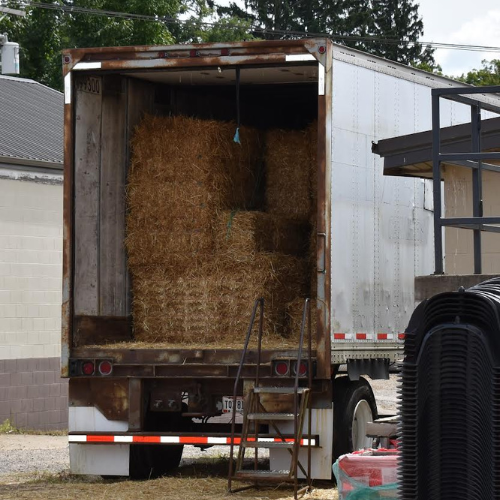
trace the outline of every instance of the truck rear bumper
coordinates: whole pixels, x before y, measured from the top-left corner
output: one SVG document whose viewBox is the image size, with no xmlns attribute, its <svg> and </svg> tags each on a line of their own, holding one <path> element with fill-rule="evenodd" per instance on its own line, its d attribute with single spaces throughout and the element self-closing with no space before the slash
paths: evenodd
<svg viewBox="0 0 500 500">
<path fill-rule="evenodd" d="M 70 469 L 72 474 L 86 475 L 119 476 L 129 476 L 129 467 L 130 445 L 125 444 L 115 445 L 105 445 L 95 446 L 88 444 L 72 444 L 71 441 L 69 446 L 70 462 Z"/>
<path fill-rule="evenodd" d="M 69 440 L 70 468 L 72 474 L 129 476 L 129 461 L 130 445 L 126 444 L 93 446 L 89 444 L 75 443 Z M 69 407 L 69 433 L 76 432 L 123 432 L 127 430 L 128 422 L 108 420 L 96 407 Z"/>
</svg>

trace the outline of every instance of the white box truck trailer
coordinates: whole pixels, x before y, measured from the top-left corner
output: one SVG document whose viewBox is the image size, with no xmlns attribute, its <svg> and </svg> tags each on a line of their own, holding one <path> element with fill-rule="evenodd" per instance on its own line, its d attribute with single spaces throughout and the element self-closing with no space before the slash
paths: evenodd
<svg viewBox="0 0 500 500">
<path fill-rule="evenodd" d="M 101 48 L 65 50 L 63 57 L 65 96 L 64 263 L 62 330 L 62 377 L 69 377 L 69 440 L 72 473 L 148 476 L 178 465 L 184 444 L 206 446 L 231 442 L 230 423 L 220 417 L 231 398 L 242 353 L 245 331 L 233 333 L 241 342 L 241 349 L 212 346 L 157 346 L 134 342 L 132 308 L 134 285 L 130 277 L 125 245 L 127 208 L 125 192 L 131 157 L 130 139 L 144 114 L 193 116 L 224 121 L 235 119 L 237 85 L 241 123 L 260 129 L 299 127 L 317 121 L 316 251 L 317 289 L 313 291 L 314 345 L 311 364 L 303 370 L 311 371 L 310 430 L 313 478 L 330 478 L 334 456 L 366 444 L 362 424 L 377 415 L 371 386 L 360 375 L 387 378 L 390 365 L 400 358 L 405 327 L 414 307 L 414 276 L 432 273 L 433 251 L 431 191 L 422 179 L 384 178 L 381 160 L 370 152 L 373 140 L 425 130 L 431 126 L 430 88 L 461 84 L 334 44 L 325 39 L 192 45 Z M 260 378 L 276 388 L 292 386 L 293 369 L 277 370 L 277 362 L 293 367 L 297 359 L 298 346 L 262 350 Z M 255 376 L 256 349 L 248 350 L 236 394 L 247 392 Z M 451 125 L 468 119 L 466 110 L 452 103 L 442 108 L 442 123 Z M 284 469 L 290 460 L 286 449 L 270 448 L 271 469 Z"/>
</svg>

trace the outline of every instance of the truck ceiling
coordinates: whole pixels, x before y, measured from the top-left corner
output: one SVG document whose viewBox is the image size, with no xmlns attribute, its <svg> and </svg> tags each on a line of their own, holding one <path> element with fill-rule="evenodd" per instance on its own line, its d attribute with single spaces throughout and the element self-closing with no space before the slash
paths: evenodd
<svg viewBox="0 0 500 500">
<path fill-rule="evenodd" d="M 231 67 L 214 67 L 212 68 L 200 68 L 188 70 L 172 70 L 129 72 L 122 73 L 123 75 L 158 83 L 173 85 L 236 85 L 236 69 Z M 317 60 L 313 62 L 306 62 L 299 65 L 268 67 L 246 67 L 241 70 L 240 77 L 240 84 L 245 85 L 297 83 L 316 83 L 318 78 L 318 69 Z"/>
</svg>

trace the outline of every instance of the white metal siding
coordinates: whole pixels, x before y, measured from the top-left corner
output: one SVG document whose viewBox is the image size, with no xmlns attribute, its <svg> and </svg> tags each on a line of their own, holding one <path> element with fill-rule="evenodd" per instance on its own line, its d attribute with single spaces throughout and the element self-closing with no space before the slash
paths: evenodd
<svg viewBox="0 0 500 500">
<path fill-rule="evenodd" d="M 368 341 L 376 340 L 379 333 L 387 333 L 387 340 L 378 341 L 380 349 L 394 347 L 398 334 L 404 331 L 414 307 L 414 276 L 433 273 L 433 214 L 425 203 L 425 180 L 383 177 L 383 161 L 371 152 L 372 142 L 399 135 L 428 130 L 431 126 L 431 89 L 423 83 L 414 81 L 417 77 L 408 69 L 386 67 L 383 73 L 354 63 L 333 59 L 332 120 L 332 184 L 331 188 L 332 208 L 332 265 L 331 269 L 332 301 L 331 308 L 334 361 L 351 357 L 381 357 L 381 351 L 369 351 Z M 471 115 L 467 106 L 442 100 L 442 125 L 447 126 L 468 121 Z M 346 351 L 363 348 L 363 342 L 368 350 L 361 356 Z M 366 340 L 356 341 L 356 333 L 367 333 Z M 344 339 L 339 335 L 335 338 L 335 332 L 347 334 Z M 339 349 L 345 351 L 342 355 L 337 354 Z"/>
</svg>

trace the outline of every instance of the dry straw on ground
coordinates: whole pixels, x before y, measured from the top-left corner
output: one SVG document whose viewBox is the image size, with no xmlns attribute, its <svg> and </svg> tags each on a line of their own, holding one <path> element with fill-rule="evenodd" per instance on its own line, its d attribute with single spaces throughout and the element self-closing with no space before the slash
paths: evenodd
<svg viewBox="0 0 500 500">
<path fill-rule="evenodd" d="M 167 476 L 159 479 L 144 481 L 136 481 L 117 479 L 106 480 L 95 478 L 91 482 L 86 476 L 73 476 L 65 474 L 55 475 L 46 474 L 34 480 L 16 484 L 7 484 L 0 482 L 0 499 L 31 500 L 89 499 L 124 500 L 150 499 L 173 500 L 219 500 L 226 498 L 253 500 L 293 500 L 293 490 L 289 485 L 246 490 L 230 496 L 227 492 L 227 460 L 207 460 L 203 463 L 178 469 Z M 335 500 L 339 497 L 337 491 L 330 482 L 314 482 L 315 487 L 312 492 L 305 495 L 303 499 Z"/>
</svg>

